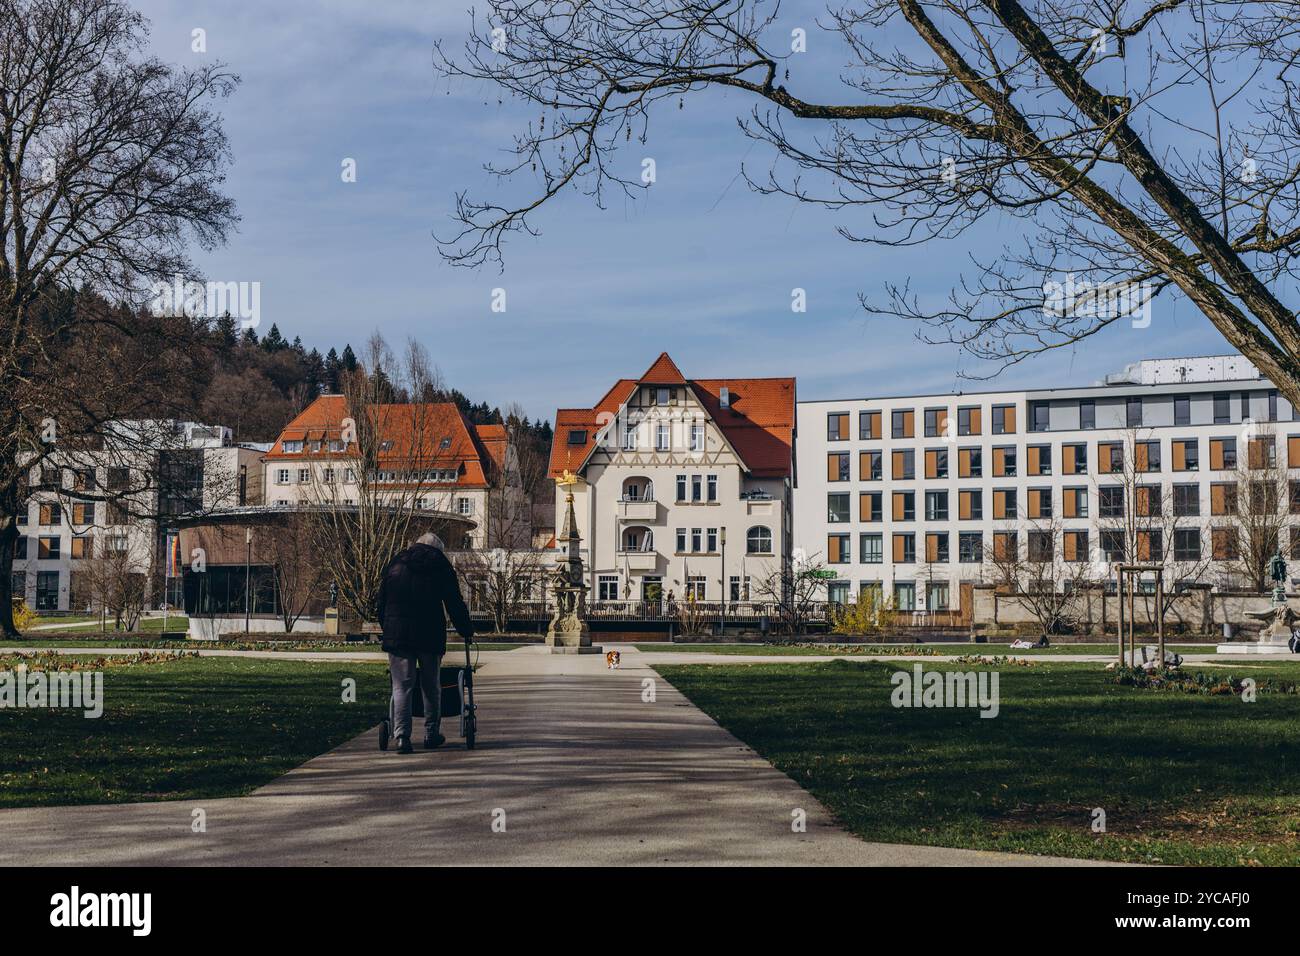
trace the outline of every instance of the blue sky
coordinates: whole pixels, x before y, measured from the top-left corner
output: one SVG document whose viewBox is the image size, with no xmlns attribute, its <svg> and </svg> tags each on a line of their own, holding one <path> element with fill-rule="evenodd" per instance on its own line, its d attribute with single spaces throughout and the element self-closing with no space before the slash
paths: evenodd
<svg viewBox="0 0 1300 956">
<path fill-rule="evenodd" d="M 848 243 L 834 234 L 835 219 L 821 210 L 751 193 L 737 175 L 742 165 L 761 173 L 770 165 L 770 153 L 742 137 L 734 120 L 751 106 L 741 94 L 711 93 L 658 116 L 648 140 L 618 154 L 634 176 L 644 155 L 655 158 L 659 178 L 645 197 L 599 209 L 578 191 L 562 197 L 539 215 L 540 238 L 517 238 L 508 246 L 505 271 L 454 269 L 439 258 L 433 234 L 446 235 L 457 190 L 489 195 L 482 163 L 500 155 L 523 114 L 491 89 L 448 84 L 433 71 L 431 46 L 438 36 L 457 49 L 469 27 L 468 1 L 344 0 L 135 0 L 153 23 L 152 50 L 164 60 L 190 65 L 203 57 L 225 61 L 244 81 L 222 107 L 236 160 L 228 184 L 244 221 L 227 246 L 197 259 L 208 278 L 261 282 L 262 332 L 275 321 L 284 335 L 323 349 L 350 341 L 357 349 L 375 328 L 396 345 L 413 335 L 426 345 L 451 386 L 498 406 L 518 401 L 531 416 L 552 417 L 555 407 L 591 405 L 617 377 L 637 375 L 666 349 L 689 377 L 796 375 L 801 399 L 993 387 L 955 382 L 958 367 L 973 367 L 953 349 L 919 343 L 909 323 L 866 316 L 856 296 L 882 297 L 885 282 L 910 277 L 914 288 L 939 297 L 954 283 L 974 242 L 985 252 L 1021 234 L 1020 222 L 988 220 L 976 236 L 907 250 Z M 1161 299 L 1147 330 L 1120 323 L 1074 352 L 1063 351 L 1020 366 L 996 381 L 1008 387 L 1090 382 L 1141 357 L 1226 352 L 1220 335 L 1187 303 Z M 792 89 L 826 88 L 843 59 L 811 21 L 823 4 L 783 4 L 782 22 L 809 28 L 809 53 L 792 67 Z M 342 183 L 339 164 L 348 156 L 357 161 L 357 183 Z M 807 313 L 790 312 L 793 287 L 807 290 Z M 207 54 L 191 52 L 191 30 L 206 30 Z M 506 289 L 507 312 L 490 311 L 492 289 Z"/>
</svg>

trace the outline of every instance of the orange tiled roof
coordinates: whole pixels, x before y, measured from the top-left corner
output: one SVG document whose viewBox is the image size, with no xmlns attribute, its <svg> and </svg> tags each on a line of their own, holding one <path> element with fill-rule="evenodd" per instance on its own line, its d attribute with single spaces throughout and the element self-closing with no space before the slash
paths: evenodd
<svg viewBox="0 0 1300 956">
<path fill-rule="evenodd" d="M 640 384 L 674 384 L 673 373 L 681 384 L 688 386 L 737 452 L 748 471 L 756 477 L 788 477 L 792 472 L 796 384 L 794 378 L 754 378 L 686 380 L 668 355 L 663 352 L 640 379 L 620 379 L 592 409 L 557 409 L 550 463 L 550 477 L 557 477 L 567 470 L 578 472 L 594 448 L 597 431 L 607 425 Z M 722 408 L 720 395 L 723 386 L 729 390 L 729 409 Z M 583 442 L 570 442 L 570 433 L 583 432 Z"/>
<path fill-rule="evenodd" d="M 457 470 L 456 487 L 486 488 L 494 457 L 487 446 L 498 444 L 494 432 L 482 445 L 455 403 L 413 403 L 409 404 L 384 404 L 371 406 L 366 410 L 379 429 L 381 439 L 392 442 L 392 447 L 379 453 L 380 462 L 395 468 L 414 465 L 426 470 Z M 325 395 L 318 398 L 286 425 L 265 457 L 266 461 L 332 460 L 357 455 L 355 443 L 350 444 L 343 452 L 329 452 L 327 444 L 319 452 L 312 452 L 308 443 L 300 453 L 285 452 L 284 441 L 325 442 L 341 439 L 347 410 L 346 400 L 341 395 Z"/>
</svg>

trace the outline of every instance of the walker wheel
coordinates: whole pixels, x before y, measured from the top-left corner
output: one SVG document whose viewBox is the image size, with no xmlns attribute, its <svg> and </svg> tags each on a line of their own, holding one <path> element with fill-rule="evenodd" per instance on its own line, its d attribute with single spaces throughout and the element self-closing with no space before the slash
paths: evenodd
<svg viewBox="0 0 1300 956">
<path fill-rule="evenodd" d="M 390 739 L 390 725 L 389 720 L 385 719 L 381 721 L 379 732 L 379 749 L 382 751 L 387 751 Z"/>
</svg>

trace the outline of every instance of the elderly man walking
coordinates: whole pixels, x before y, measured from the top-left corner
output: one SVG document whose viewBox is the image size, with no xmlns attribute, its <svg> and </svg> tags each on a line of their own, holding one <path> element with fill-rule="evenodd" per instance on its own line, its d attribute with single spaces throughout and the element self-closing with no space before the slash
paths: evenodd
<svg viewBox="0 0 1300 956">
<path fill-rule="evenodd" d="M 456 571 L 446 556 L 443 543 L 436 534 L 426 533 L 392 559 L 384 572 L 377 600 L 377 612 L 383 635 L 382 646 L 389 656 L 394 712 L 393 732 L 399 753 L 411 753 L 412 695 L 418 682 L 424 708 L 424 748 L 434 749 L 446 741 L 439 729 L 441 710 L 439 666 L 446 649 L 446 619 L 449 615 L 461 638 L 468 641 L 473 635 L 472 624 L 458 584 Z"/>
</svg>

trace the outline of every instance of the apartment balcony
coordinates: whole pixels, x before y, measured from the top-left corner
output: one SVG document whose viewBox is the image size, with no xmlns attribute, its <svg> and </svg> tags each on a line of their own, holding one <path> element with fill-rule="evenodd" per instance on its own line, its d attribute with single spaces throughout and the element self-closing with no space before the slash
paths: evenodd
<svg viewBox="0 0 1300 956">
<path fill-rule="evenodd" d="M 625 496 L 618 502 L 618 518 L 623 521 L 648 522 L 656 523 L 660 520 L 657 502 L 652 498 L 639 497 L 635 498 Z"/>
<path fill-rule="evenodd" d="M 659 557 L 656 551 L 635 550 L 637 551 L 619 551 L 617 560 L 620 567 L 625 567 L 632 572 L 652 572 L 657 570 Z"/>
</svg>

